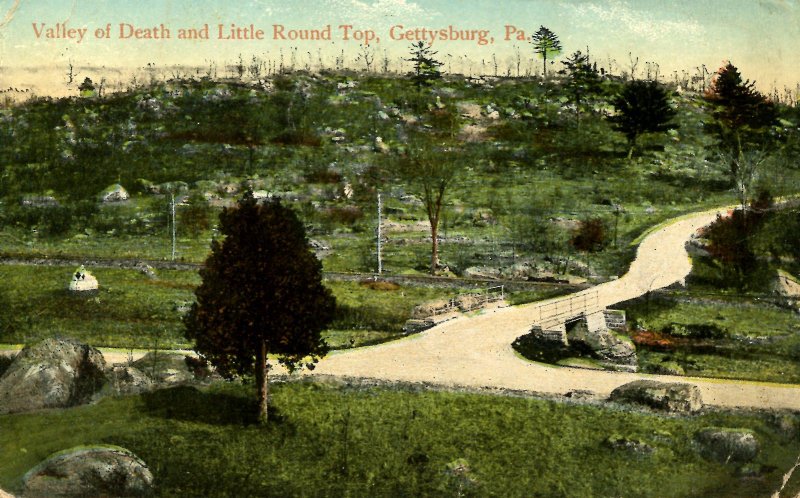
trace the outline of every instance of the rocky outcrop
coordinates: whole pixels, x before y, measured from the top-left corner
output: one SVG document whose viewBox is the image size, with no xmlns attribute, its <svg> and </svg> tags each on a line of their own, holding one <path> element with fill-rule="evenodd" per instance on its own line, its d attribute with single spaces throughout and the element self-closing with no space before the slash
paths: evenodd
<svg viewBox="0 0 800 498">
<path fill-rule="evenodd" d="M 666 383 L 649 380 L 638 380 L 623 385 L 613 390 L 610 396 L 612 401 L 642 405 L 655 409 L 671 412 L 687 413 L 699 411 L 703 405 L 699 388 L 694 385 L 683 383 Z"/>
<path fill-rule="evenodd" d="M 89 402 L 106 381 L 104 358 L 98 350 L 89 346 L 66 340 L 47 339 L 32 346 L 27 346 L 20 352 L 0 379 L 0 413 L 16 413 L 48 408 L 60 408 L 74 406 Z"/>
<path fill-rule="evenodd" d="M 737 429 L 711 427 L 700 430 L 694 437 L 701 446 L 701 454 L 706 458 L 721 463 L 735 463 L 742 464 L 750 462 L 759 454 L 760 445 L 754 434 L 747 429 Z"/>
<path fill-rule="evenodd" d="M 116 184 L 109 187 L 100 194 L 100 198 L 101 202 L 106 203 L 120 202 L 128 200 L 130 196 L 128 192 L 119 184 Z"/>
<path fill-rule="evenodd" d="M 108 372 L 109 383 L 109 387 L 113 393 L 119 395 L 137 394 L 151 390 L 157 385 L 154 381 L 139 369 L 132 366 L 116 365 Z"/>
<path fill-rule="evenodd" d="M 189 383 L 194 381 L 196 378 L 194 373 L 187 364 L 185 356 L 176 354 L 156 353 L 151 351 L 138 360 L 132 363 L 132 367 L 147 376 L 155 383 L 161 386 L 169 386 Z"/>
<path fill-rule="evenodd" d="M 636 372 L 638 360 L 634 343 L 629 338 L 619 335 L 604 327 L 599 327 L 595 330 L 590 331 L 586 320 L 579 320 L 567 328 L 567 340 L 571 348 L 581 351 L 588 351 L 591 357 L 598 360 L 607 369 Z"/>
<path fill-rule="evenodd" d="M 98 446 L 94 447 L 80 447 L 63 451 L 51 456 L 24 475 L 24 497 L 83 497 L 92 496 L 115 497 L 128 497 L 145 496 L 152 493 L 153 475 L 142 460 L 126 449 L 112 446 Z"/>
</svg>

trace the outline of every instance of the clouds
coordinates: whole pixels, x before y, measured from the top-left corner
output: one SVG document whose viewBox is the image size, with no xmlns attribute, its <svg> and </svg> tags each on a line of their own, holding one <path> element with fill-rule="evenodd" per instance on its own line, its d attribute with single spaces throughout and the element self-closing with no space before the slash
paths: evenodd
<svg viewBox="0 0 800 498">
<path fill-rule="evenodd" d="M 631 34 L 653 40 L 679 36 L 683 37 L 699 35 L 703 32 L 700 24 L 694 20 L 677 21 L 668 19 L 660 18 L 652 11 L 636 9 L 631 6 L 631 2 L 619 0 L 612 0 L 605 2 L 586 1 L 575 3 L 565 3 L 564 5 L 567 9 L 572 11 L 572 15 L 580 23 L 591 28 L 607 27 L 614 30 L 625 29 Z M 762 0 L 772 2 L 782 2 L 794 0 Z"/>
<path fill-rule="evenodd" d="M 402 20 L 426 18 L 433 17 L 439 13 L 424 8 L 417 2 L 405 0 L 324 0 L 324 4 L 329 16 L 333 13 L 341 15 L 343 19 L 354 22 L 372 25 L 380 25 L 392 23 Z"/>
</svg>

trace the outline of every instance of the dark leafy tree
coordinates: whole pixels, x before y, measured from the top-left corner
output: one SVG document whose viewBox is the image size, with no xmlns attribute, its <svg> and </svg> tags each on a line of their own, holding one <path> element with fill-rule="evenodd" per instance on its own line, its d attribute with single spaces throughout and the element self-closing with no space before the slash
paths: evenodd
<svg viewBox="0 0 800 498">
<path fill-rule="evenodd" d="M 599 94 L 602 90 L 602 80 L 596 68 L 590 63 L 588 55 L 584 55 L 580 51 L 576 51 L 563 62 L 564 67 L 559 73 L 565 76 L 565 90 L 575 108 L 576 118 L 579 122 L 580 113 L 581 109 L 591 97 Z"/>
<path fill-rule="evenodd" d="M 440 79 L 442 76 L 439 68 L 444 65 L 434 57 L 439 53 L 432 50 L 431 46 L 422 41 L 421 41 L 410 46 L 411 58 L 406 60 L 413 64 L 413 71 L 411 78 L 415 85 L 420 89 L 425 86 L 429 86 L 436 80 Z"/>
<path fill-rule="evenodd" d="M 753 247 L 754 243 L 753 236 L 759 229 L 766 218 L 772 203 L 770 194 L 763 192 L 748 208 L 734 210 L 728 217 L 718 217 L 716 221 L 703 230 L 703 236 L 709 241 L 707 250 L 721 271 L 726 284 L 734 284 L 741 289 L 745 288 L 750 280 L 752 275 L 758 268 L 759 262 Z"/>
<path fill-rule="evenodd" d="M 714 106 L 713 114 L 715 121 L 713 129 L 719 137 L 723 147 L 737 154 L 745 149 L 755 147 L 763 147 L 765 138 L 769 136 L 766 130 L 776 122 L 777 112 L 775 105 L 755 89 L 755 83 L 743 79 L 738 69 L 730 62 L 719 69 L 712 79 L 711 84 L 704 98 Z"/>
<path fill-rule="evenodd" d="M 562 47 L 558 37 L 549 29 L 541 25 L 538 31 L 531 36 L 531 42 L 535 52 L 543 61 L 543 76 L 547 77 L 547 62 L 561 53 Z"/>
<path fill-rule="evenodd" d="M 628 140 L 630 149 L 628 157 L 631 157 L 635 149 L 637 138 L 644 133 L 660 133 L 676 127 L 671 121 L 677 113 L 670 105 L 668 92 L 663 86 L 654 81 L 635 80 L 626 84 L 621 93 L 612 101 L 617 113 L 608 119 L 617 131 L 624 133 Z"/>
<path fill-rule="evenodd" d="M 259 205 L 248 192 L 235 208 L 225 208 L 220 216 L 219 230 L 225 239 L 212 241 L 211 253 L 200 272 L 202 282 L 195 292 L 197 300 L 184 320 L 186 337 L 194 342 L 194 349 L 225 377 L 254 373 L 258 394 L 258 416 L 260 421 L 266 421 L 268 414 L 268 354 L 278 355 L 278 359 L 291 370 L 305 365 L 311 367 L 326 350 L 326 345 L 320 334 L 333 317 L 336 301 L 321 282 L 321 264 L 311 250 L 302 224 L 293 211 L 275 200 Z"/>
</svg>

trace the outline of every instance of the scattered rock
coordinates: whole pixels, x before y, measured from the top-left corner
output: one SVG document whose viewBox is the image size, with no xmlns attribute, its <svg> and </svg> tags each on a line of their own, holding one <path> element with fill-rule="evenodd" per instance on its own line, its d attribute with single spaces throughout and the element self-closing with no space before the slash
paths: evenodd
<svg viewBox="0 0 800 498">
<path fill-rule="evenodd" d="M 154 280 L 158 278 L 156 272 L 154 268 L 148 264 L 143 262 L 139 262 L 135 267 L 140 273 Z"/>
<path fill-rule="evenodd" d="M 73 274 L 72 279 L 69 285 L 69 290 L 77 293 L 97 290 L 99 286 L 97 279 L 89 272 L 85 268 L 82 264 Z"/>
<path fill-rule="evenodd" d="M 130 196 L 126 190 L 119 184 L 116 184 L 109 187 L 100 194 L 100 198 L 101 202 L 106 203 L 120 202 L 128 200 Z"/>
<path fill-rule="evenodd" d="M 466 278 L 489 279 L 497 279 L 501 277 L 501 270 L 497 268 L 489 267 L 485 266 L 477 267 L 478 266 L 466 268 L 463 272 L 463 276 Z"/>
<path fill-rule="evenodd" d="M 195 380 L 195 375 L 189 367 L 183 355 L 163 353 L 156 353 L 151 351 L 138 360 L 131 365 L 142 372 L 157 384 L 169 386 L 188 383 Z"/>
<path fill-rule="evenodd" d="M 378 119 L 385 121 L 390 119 L 390 117 L 385 111 L 381 110 L 382 111 L 378 111 L 377 115 Z"/>
<path fill-rule="evenodd" d="M 429 329 L 435 325 L 435 321 L 431 318 L 417 319 L 413 319 L 413 318 L 406 321 L 402 329 L 405 334 L 417 333 Z"/>
<path fill-rule="evenodd" d="M 93 447 L 79 447 L 54 454 L 25 474 L 23 478 L 25 496 L 57 497 L 84 497 L 88 496 L 125 497 L 145 496 L 152 493 L 153 476 L 144 462 L 131 452 L 121 447 L 109 446 L 95 446 Z"/>
<path fill-rule="evenodd" d="M 106 364 L 102 354 L 96 349 L 86 345 L 71 341 L 55 339 L 47 339 L 39 343 L 24 348 L 16 357 L 8 369 L 0 379 L 0 413 L 11 413 L 24 412 L 47 408 L 61 408 L 75 406 L 89 402 L 102 387 L 106 380 L 105 370 Z"/>
<path fill-rule="evenodd" d="M 794 276 L 783 270 L 778 270 L 772 284 L 772 288 L 773 292 L 785 300 L 786 304 L 790 305 L 796 308 L 799 307 L 798 299 L 800 299 L 800 283 Z"/>
<path fill-rule="evenodd" d="M 760 446 L 754 434 L 749 429 L 737 429 L 711 427 L 700 430 L 694 437 L 701 446 L 701 454 L 706 458 L 721 463 L 737 463 L 741 464 L 750 462 L 759 454 Z"/>
<path fill-rule="evenodd" d="M 624 451 L 635 455 L 642 456 L 650 455 L 655 451 L 654 447 L 638 439 L 629 438 L 618 435 L 611 435 L 604 442 L 605 445 L 612 449 L 619 451 Z"/>
<path fill-rule="evenodd" d="M 136 394 L 152 390 L 155 386 L 154 381 L 137 368 L 131 366 L 117 365 L 112 368 L 108 375 L 110 383 L 110 387 L 115 394 L 121 395 Z"/>
<path fill-rule="evenodd" d="M 509 267 L 502 269 L 501 272 L 503 278 L 515 280 L 526 280 L 537 275 L 537 268 L 527 261 L 522 263 L 516 263 Z"/>
<path fill-rule="evenodd" d="M 637 404 L 647 406 L 651 408 L 673 412 L 689 413 L 699 411 L 703 406 L 701 394 L 699 388 L 695 385 L 683 383 L 666 383 L 649 380 L 638 380 L 623 385 L 613 390 L 610 397 L 612 401 Z"/>
<path fill-rule="evenodd" d="M 574 400 L 591 400 L 597 398 L 596 394 L 590 390 L 583 390 L 580 389 L 576 390 L 570 391 L 565 394 L 565 397 Z"/>
<path fill-rule="evenodd" d="M 418 305 L 412 310 L 412 318 L 417 319 L 423 319 L 442 312 L 445 310 L 450 308 L 450 300 L 436 300 Z"/>
<path fill-rule="evenodd" d="M 48 195 L 27 195 L 22 198 L 20 204 L 24 207 L 57 207 L 61 204 L 53 197 Z"/>
</svg>

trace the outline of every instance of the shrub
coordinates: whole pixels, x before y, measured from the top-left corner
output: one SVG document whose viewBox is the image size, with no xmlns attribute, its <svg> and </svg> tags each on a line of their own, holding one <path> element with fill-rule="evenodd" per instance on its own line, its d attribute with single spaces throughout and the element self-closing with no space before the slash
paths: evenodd
<svg viewBox="0 0 800 498">
<path fill-rule="evenodd" d="M 593 218 L 588 220 L 582 221 L 573 234 L 570 244 L 576 249 L 580 251 L 593 252 L 602 249 L 606 241 L 606 229 L 604 221 L 599 218 Z"/>
</svg>

